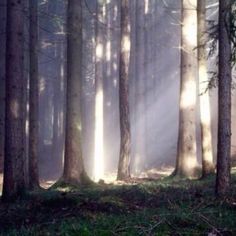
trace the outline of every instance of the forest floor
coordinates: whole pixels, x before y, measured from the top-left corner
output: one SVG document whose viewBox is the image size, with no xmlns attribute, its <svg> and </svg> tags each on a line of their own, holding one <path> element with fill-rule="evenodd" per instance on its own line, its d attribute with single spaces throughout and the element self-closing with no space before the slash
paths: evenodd
<svg viewBox="0 0 236 236">
<path fill-rule="evenodd" d="M 41 190 L 36 192 L 32 192 L 23 199 L 13 204 L 0 204 L 0 235 L 63 235 L 67 236 L 74 235 L 94 236 L 113 235 L 204 235 L 212 236 L 217 235 L 236 235 L 236 170 L 233 170 L 232 179 L 232 190 L 226 199 L 216 199 L 214 193 L 215 177 L 213 176 L 203 180 L 190 180 L 167 177 L 156 180 L 150 178 L 139 181 L 132 181 L 126 185 L 116 184 L 96 184 L 85 187 L 79 187 L 65 185 L 55 186 L 47 190 Z"/>
</svg>

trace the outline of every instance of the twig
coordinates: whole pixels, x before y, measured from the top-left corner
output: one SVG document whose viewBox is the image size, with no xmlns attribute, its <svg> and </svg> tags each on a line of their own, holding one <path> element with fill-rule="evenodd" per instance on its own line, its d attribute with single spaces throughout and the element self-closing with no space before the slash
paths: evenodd
<svg viewBox="0 0 236 236">
<path fill-rule="evenodd" d="M 153 225 L 152 226 L 151 228 L 146 231 L 148 231 L 148 235 L 151 235 L 152 231 L 157 227 L 163 222 L 163 219 L 161 220 L 160 221 Z"/>
<path fill-rule="evenodd" d="M 209 219 L 200 213 L 197 214 L 205 221 L 203 222 L 205 222 L 216 232 L 220 235 L 224 235 L 211 223 L 210 223 Z"/>
</svg>

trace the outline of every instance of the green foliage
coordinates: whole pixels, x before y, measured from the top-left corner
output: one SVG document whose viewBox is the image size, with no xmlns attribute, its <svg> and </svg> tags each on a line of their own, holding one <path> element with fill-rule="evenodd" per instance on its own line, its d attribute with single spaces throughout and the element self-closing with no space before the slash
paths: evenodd
<svg viewBox="0 0 236 236">
<path fill-rule="evenodd" d="M 211 176 L 203 180 L 186 180 L 175 178 L 166 178 L 156 181 L 149 181 L 136 185 L 96 185 L 88 187 L 78 187 L 66 192 L 57 189 L 32 193 L 26 201 L 20 201 L 13 205 L 0 205 L 0 232 L 4 235 L 73 235 L 83 235 L 85 236 L 96 235 L 207 235 L 211 233 L 214 235 L 236 235 L 236 229 L 235 225 L 236 219 L 236 176 L 234 172 L 231 194 L 226 199 L 220 200 L 214 197 L 215 176 Z"/>
</svg>

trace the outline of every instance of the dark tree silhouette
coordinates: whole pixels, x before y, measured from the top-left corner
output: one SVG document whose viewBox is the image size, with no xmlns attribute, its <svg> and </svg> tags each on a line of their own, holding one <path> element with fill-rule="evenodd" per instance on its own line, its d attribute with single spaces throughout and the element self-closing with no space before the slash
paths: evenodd
<svg viewBox="0 0 236 236">
<path fill-rule="evenodd" d="M 231 84 L 232 80 L 231 69 L 231 43 L 229 35 L 230 30 L 231 0 L 219 0 L 219 24 L 218 28 L 219 44 L 219 65 L 218 86 L 219 86 L 218 93 L 218 126 L 217 163 L 216 191 L 217 196 L 223 196 L 229 191 L 230 183 L 230 166 L 231 144 Z"/>
<path fill-rule="evenodd" d="M 30 70 L 29 75 L 30 79 L 29 102 L 29 187 L 31 190 L 39 187 L 38 164 L 38 150 L 39 128 L 39 120 L 38 114 L 39 104 L 39 91 L 38 68 L 38 0 L 29 0 L 30 20 L 30 31 L 29 29 L 30 37 L 30 43 L 29 66 Z"/>
<path fill-rule="evenodd" d="M 7 16 L 6 39 L 6 108 L 5 131 L 5 148 L 4 171 L 3 193 L 2 197 L 4 201 L 7 201 L 19 197 L 25 190 L 24 166 L 25 142 L 25 128 L 24 103 L 24 94 L 26 85 L 24 77 L 24 51 L 23 46 L 24 42 L 23 38 L 24 30 L 24 21 L 23 17 L 24 1 L 14 0 L 9 0 L 7 3 Z"/>
</svg>

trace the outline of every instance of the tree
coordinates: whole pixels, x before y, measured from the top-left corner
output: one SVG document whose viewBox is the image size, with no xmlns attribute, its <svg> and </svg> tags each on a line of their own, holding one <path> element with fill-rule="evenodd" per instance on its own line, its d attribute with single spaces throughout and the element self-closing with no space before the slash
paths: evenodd
<svg viewBox="0 0 236 236">
<path fill-rule="evenodd" d="M 23 102 L 25 89 L 23 88 L 26 86 L 24 76 L 23 66 L 24 62 L 23 38 L 24 28 L 24 19 L 23 13 L 24 5 L 24 1 L 10 0 L 7 3 L 7 16 L 6 39 L 6 107 L 5 130 L 5 150 L 4 169 L 3 192 L 2 199 L 6 201 L 14 199 L 20 196 L 25 190 L 24 168 L 25 138 L 24 113 Z"/>
<path fill-rule="evenodd" d="M 197 158 L 196 130 L 196 110 L 197 92 L 196 88 L 197 70 L 197 54 L 196 50 L 197 44 L 197 12 L 196 14 L 197 0 L 182 0 L 182 27 L 181 50 L 181 75 L 180 102 L 179 125 L 178 148 L 177 159 L 175 173 L 176 174 L 188 177 L 191 177 L 195 175 L 195 171 L 197 164 L 196 158 Z"/>
<path fill-rule="evenodd" d="M 95 32 L 96 42 L 96 46 L 95 77 L 95 138 L 94 145 L 95 143 L 94 154 L 94 178 L 96 182 L 101 178 L 103 178 L 104 170 L 104 152 L 103 141 L 104 137 L 103 133 L 104 117 L 104 113 L 103 109 L 104 105 L 103 98 L 104 100 L 103 89 L 104 64 L 104 42 L 103 31 L 101 27 L 101 23 L 104 19 L 103 9 L 104 11 L 105 0 L 98 0 L 97 3 L 97 15 Z"/>
<path fill-rule="evenodd" d="M 231 69 L 231 43 L 229 35 L 230 30 L 230 26 L 231 4 L 231 0 L 219 0 L 219 23 L 218 27 L 219 47 L 219 55 L 218 78 L 218 110 L 219 108 L 218 117 L 218 133 L 217 156 L 217 166 L 216 189 L 216 194 L 219 196 L 223 196 L 229 191 L 230 183 L 230 162 L 231 140 L 231 84 L 232 80 Z"/>
<path fill-rule="evenodd" d="M 122 0 L 121 3 L 121 42 L 120 46 L 121 52 L 120 57 L 119 80 L 119 97 L 120 119 L 120 131 L 121 135 L 120 148 L 120 153 L 117 179 L 122 180 L 126 179 L 130 177 L 130 125 L 129 102 L 129 94 L 128 90 L 129 80 L 128 82 L 129 74 L 129 69 L 130 47 L 130 25 L 129 4 L 129 0 Z"/>
<path fill-rule="evenodd" d="M 2 6 L 0 6 L 0 35 L 1 33 L 0 40 L 0 173 L 4 172 L 3 171 L 4 150 L 4 133 L 5 113 L 5 54 L 6 40 L 5 33 L 4 35 L 6 28 L 6 0 L 2 1 Z"/>
<path fill-rule="evenodd" d="M 206 0 L 197 0 L 198 18 L 198 72 L 199 82 L 200 104 L 200 111 L 201 131 L 202 153 L 202 175 L 203 177 L 208 175 L 214 173 L 213 152 L 212 144 L 211 125 L 210 102 L 208 85 L 207 80 L 208 80 L 207 69 L 207 63 L 206 52 L 205 48 L 207 40 L 206 35 Z"/>
<path fill-rule="evenodd" d="M 38 0 L 30 0 L 29 4 L 30 14 L 30 28 L 29 32 L 30 36 L 30 46 L 29 65 L 30 73 L 29 75 L 30 79 L 29 102 L 29 187 L 31 190 L 39 187 L 38 164 L 38 149 L 39 127 L 38 115 L 39 103 L 39 92 L 38 69 Z"/>
<path fill-rule="evenodd" d="M 135 139 L 134 168 L 136 172 L 140 171 L 142 164 L 142 160 L 144 160 L 146 155 L 146 147 L 144 139 L 146 138 L 145 129 L 146 120 L 145 107 L 145 49 L 145 17 L 144 19 L 145 13 L 145 1 L 139 0 L 136 3 L 135 19 L 136 21 L 136 36 L 135 34 L 136 42 L 135 49 L 136 53 L 135 72 L 135 103 Z"/>
<path fill-rule="evenodd" d="M 68 0 L 67 33 L 68 31 L 67 40 L 67 84 L 66 107 L 66 114 L 65 147 L 64 166 L 64 170 L 62 180 L 68 183 L 77 184 L 84 184 L 89 182 L 89 179 L 85 170 L 83 161 L 82 150 L 82 139 L 81 135 L 82 131 L 81 118 L 81 88 L 82 66 L 82 56 L 81 58 L 82 50 L 82 8 L 81 1 L 73 0 Z"/>
</svg>

